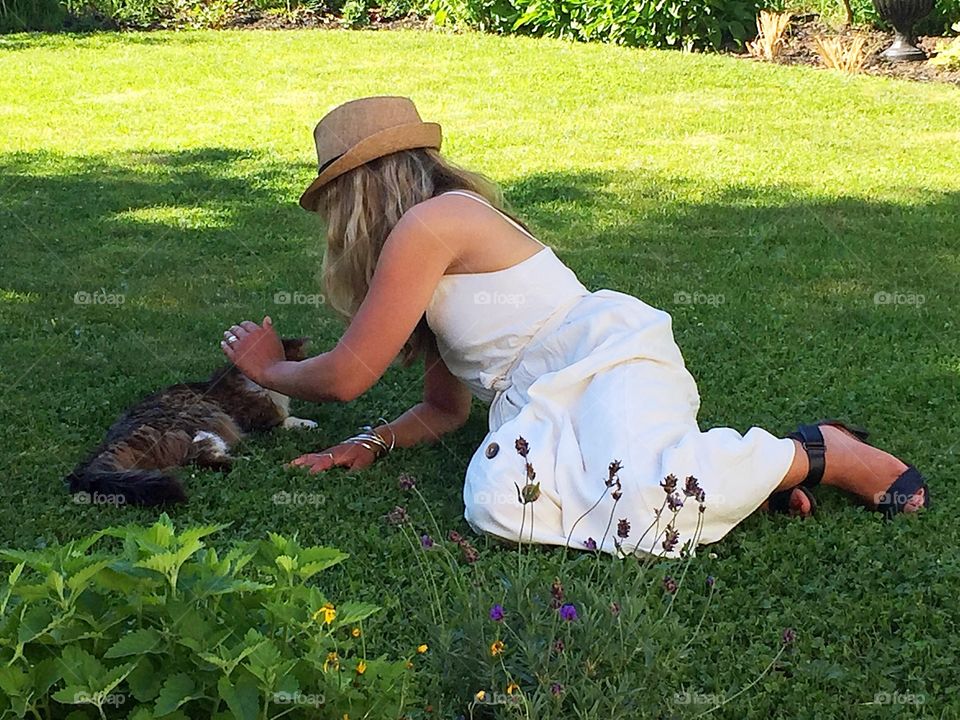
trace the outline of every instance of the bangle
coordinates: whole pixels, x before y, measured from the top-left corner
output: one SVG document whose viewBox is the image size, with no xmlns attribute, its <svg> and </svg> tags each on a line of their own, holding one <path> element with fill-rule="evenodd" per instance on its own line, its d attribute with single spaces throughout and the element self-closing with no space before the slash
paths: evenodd
<svg viewBox="0 0 960 720">
<path fill-rule="evenodd" d="M 391 440 L 389 444 L 385 440 L 373 427 L 369 425 L 361 426 L 361 432 L 341 442 L 344 444 L 353 444 L 360 445 L 374 453 L 378 460 L 382 455 L 389 453 L 395 446 L 396 437 L 391 428 Z M 377 419 L 382 420 L 387 427 L 389 427 L 387 421 L 382 418 Z"/>
</svg>

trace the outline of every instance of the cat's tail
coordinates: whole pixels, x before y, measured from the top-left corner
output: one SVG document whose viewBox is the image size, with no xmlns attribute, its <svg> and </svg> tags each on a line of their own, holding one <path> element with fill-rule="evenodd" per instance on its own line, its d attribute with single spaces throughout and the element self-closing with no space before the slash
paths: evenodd
<svg viewBox="0 0 960 720">
<path fill-rule="evenodd" d="M 74 497 L 75 502 L 82 504 L 101 504 L 154 506 L 186 502 L 187 496 L 178 478 L 158 470 L 127 469 L 123 470 L 107 470 L 79 467 L 64 479 Z"/>
</svg>

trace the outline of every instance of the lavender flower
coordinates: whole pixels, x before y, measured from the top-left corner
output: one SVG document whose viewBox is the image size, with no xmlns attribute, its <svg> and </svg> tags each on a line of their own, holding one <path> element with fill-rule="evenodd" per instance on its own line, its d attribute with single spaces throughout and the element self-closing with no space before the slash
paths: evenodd
<svg viewBox="0 0 960 720">
<path fill-rule="evenodd" d="M 701 489 L 697 478 L 691 475 L 686 477 L 683 492 L 688 497 L 697 497 L 703 494 L 703 490 Z"/>
<path fill-rule="evenodd" d="M 401 490 L 408 491 L 416 487 L 416 479 L 411 475 L 403 472 L 398 479 L 398 485 Z"/>
<path fill-rule="evenodd" d="M 409 516 L 405 508 L 400 506 L 396 506 L 386 515 L 386 519 L 389 524 L 396 526 L 402 525 L 409 521 Z"/>
<path fill-rule="evenodd" d="M 662 547 L 666 552 L 670 552 L 674 550 L 679 542 L 680 534 L 671 524 L 667 526 L 664 539 L 662 542 Z"/>
<path fill-rule="evenodd" d="M 594 551 L 597 550 L 597 544 L 594 538 L 588 537 L 584 543 L 584 547 L 588 550 Z"/>
<path fill-rule="evenodd" d="M 551 686 L 551 692 L 554 696 L 558 696 L 564 693 L 564 688 L 562 684 L 558 683 L 553 683 Z"/>
<path fill-rule="evenodd" d="M 569 603 L 563 605 L 560 609 L 560 618 L 567 622 L 572 622 L 578 619 L 577 611 L 574 605 Z"/>
<path fill-rule="evenodd" d="M 661 486 L 666 494 L 669 495 L 676 491 L 678 483 L 678 478 L 672 474 L 668 474 L 661 483 Z"/>
<path fill-rule="evenodd" d="M 495 622 L 499 622 L 503 620 L 505 616 L 504 608 L 500 603 L 493 605 L 489 612 L 489 618 Z"/>
<path fill-rule="evenodd" d="M 529 452 L 529 444 L 522 436 L 518 436 L 517 440 L 515 442 L 515 448 L 517 453 L 523 457 L 526 458 Z"/>
<path fill-rule="evenodd" d="M 706 580 L 706 584 L 708 588 L 713 588 L 715 584 L 715 578 L 711 575 L 712 576 L 707 576 Z"/>
<path fill-rule="evenodd" d="M 796 633 L 794 629 L 790 628 L 785 628 L 782 633 L 781 640 L 783 645 L 790 645 L 794 643 L 796 639 Z"/>
<path fill-rule="evenodd" d="M 680 496 L 675 493 L 671 493 L 667 498 L 667 505 L 670 511 L 674 513 L 678 512 L 683 506 L 683 502 Z"/>
<path fill-rule="evenodd" d="M 666 576 L 663 581 L 663 587 L 666 592 L 670 594 L 676 593 L 678 589 L 678 585 L 675 579 L 670 576 Z"/>
<path fill-rule="evenodd" d="M 431 536 L 427 534 L 423 534 L 420 538 L 420 544 L 423 549 L 429 549 L 434 546 L 434 542 Z"/>
<path fill-rule="evenodd" d="M 558 655 L 563 653 L 565 649 L 565 645 L 564 640 L 557 638 L 552 645 L 552 649 L 554 653 Z"/>
<path fill-rule="evenodd" d="M 619 520 L 618 524 L 617 533 L 618 537 L 622 539 L 626 539 L 629 535 L 631 526 L 628 520 L 624 518 Z"/>
</svg>

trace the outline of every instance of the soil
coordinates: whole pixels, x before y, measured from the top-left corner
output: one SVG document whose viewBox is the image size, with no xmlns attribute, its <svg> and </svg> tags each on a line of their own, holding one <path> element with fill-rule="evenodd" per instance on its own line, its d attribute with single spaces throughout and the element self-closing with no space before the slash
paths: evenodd
<svg viewBox="0 0 960 720">
<path fill-rule="evenodd" d="M 840 36 L 848 39 L 858 34 L 865 36 L 868 58 L 863 68 L 863 73 L 927 82 L 944 82 L 960 85 L 960 71 L 933 66 L 924 61 L 889 62 L 879 56 L 893 41 L 893 33 L 869 28 L 834 28 L 824 23 L 814 14 L 794 18 L 787 32 L 785 43 L 780 55 L 774 62 L 785 64 L 823 67 L 815 42 L 815 38 Z M 949 42 L 950 38 L 930 36 L 919 37 L 917 44 L 929 57 L 936 54 L 936 47 L 943 42 Z M 744 53 L 742 57 L 754 59 Z"/>
<path fill-rule="evenodd" d="M 339 29 L 350 27 L 341 17 L 331 14 L 317 13 L 302 7 L 290 13 L 270 13 L 252 9 L 232 17 L 227 26 L 234 28 L 280 30 L 304 28 Z M 371 9 L 368 14 L 370 20 L 359 29 L 372 30 L 394 30 L 403 29 L 426 30 L 434 28 L 431 21 L 412 15 L 407 17 L 386 19 L 382 17 L 377 9 Z"/>
</svg>

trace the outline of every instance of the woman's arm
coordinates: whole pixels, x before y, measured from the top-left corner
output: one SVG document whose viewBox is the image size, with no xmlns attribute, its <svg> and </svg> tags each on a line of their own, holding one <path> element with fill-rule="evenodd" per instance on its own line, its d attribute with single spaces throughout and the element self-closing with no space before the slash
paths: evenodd
<svg viewBox="0 0 960 720">
<path fill-rule="evenodd" d="M 376 431 L 387 441 L 395 437 L 395 447 L 410 447 L 423 442 L 434 442 L 442 436 L 461 427 L 469 417 L 471 402 L 471 393 L 465 385 L 452 375 L 440 357 L 434 344 L 428 348 L 425 358 L 423 401 L 416 405 L 388 424 L 377 426 Z M 292 461 L 290 465 L 308 468 L 312 474 L 337 466 L 359 469 L 369 466 L 376 458 L 374 452 L 361 445 L 342 443 L 318 453 L 306 454 Z"/>
<path fill-rule="evenodd" d="M 249 377 L 260 385 L 289 396 L 312 401 L 350 401 L 370 388 L 382 375 L 398 354 L 420 320 L 442 276 L 459 253 L 463 237 L 462 227 L 458 229 L 457 215 L 445 204 L 446 198 L 434 198 L 408 211 L 391 232 L 383 247 L 365 299 L 341 339 L 331 351 L 299 362 L 285 360 L 280 342 L 268 317 L 261 326 L 248 321 L 232 326 L 226 335 L 236 335 L 236 342 L 220 343 L 226 355 Z"/>
</svg>

